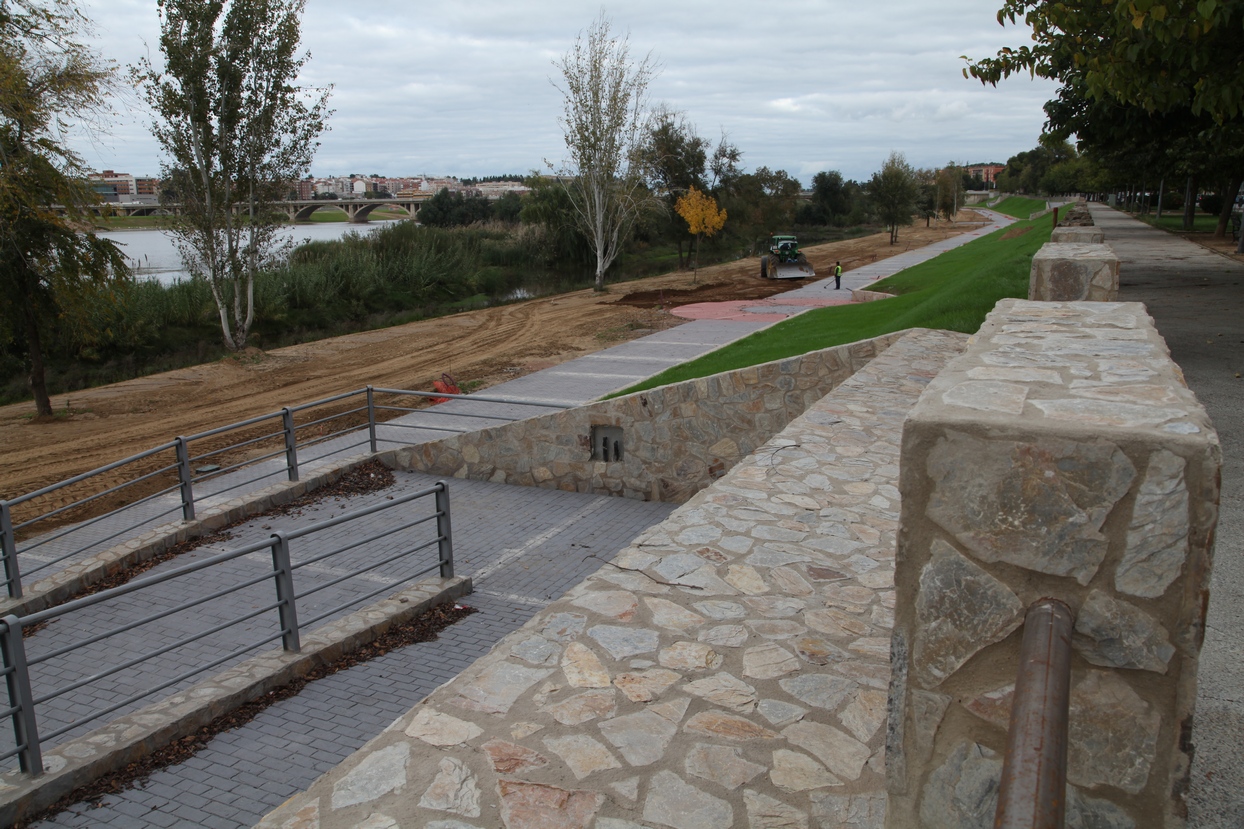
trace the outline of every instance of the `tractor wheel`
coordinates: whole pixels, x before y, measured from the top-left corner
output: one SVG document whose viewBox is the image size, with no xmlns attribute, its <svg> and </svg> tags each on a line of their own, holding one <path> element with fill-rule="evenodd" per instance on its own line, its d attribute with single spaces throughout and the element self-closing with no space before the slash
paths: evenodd
<svg viewBox="0 0 1244 829">
<path fill-rule="evenodd" d="M 766 279 L 770 278 L 770 257 L 767 255 L 761 257 L 760 272 L 760 277 Z"/>
</svg>

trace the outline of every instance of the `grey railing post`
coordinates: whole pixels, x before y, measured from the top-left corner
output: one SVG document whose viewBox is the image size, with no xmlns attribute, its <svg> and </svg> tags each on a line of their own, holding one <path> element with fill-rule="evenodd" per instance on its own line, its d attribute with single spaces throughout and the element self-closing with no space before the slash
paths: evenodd
<svg viewBox="0 0 1244 829">
<path fill-rule="evenodd" d="M 17 555 L 15 532 L 13 528 L 10 505 L 7 501 L 0 501 L 0 556 L 3 562 L 3 572 L 8 585 L 7 591 L 10 598 L 20 598 L 22 594 L 20 571 Z"/>
<path fill-rule="evenodd" d="M 190 466 L 190 460 L 188 444 L 185 438 L 180 436 L 176 439 L 176 454 L 183 515 L 184 520 L 190 521 L 195 519 L 195 510 L 192 479 L 193 475 Z"/>
<path fill-rule="evenodd" d="M 283 650 L 296 652 L 300 650 L 300 641 L 288 539 L 283 532 L 272 533 L 272 557 L 277 598 L 280 603 L 278 610 L 282 633 Z"/>
<path fill-rule="evenodd" d="M 282 417 L 288 475 L 288 481 L 295 482 L 299 480 L 299 473 L 297 455 L 295 429 L 292 410 L 285 406 L 282 410 Z"/>
<path fill-rule="evenodd" d="M 18 756 L 20 769 L 34 777 L 40 776 L 44 772 L 29 675 L 25 654 L 21 623 L 15 615 L 8 615 L 3 620 L 4 629 L 0 636 L 0 647 L 5 668 L 11 669 L 6 678 L 10 707 L 16 709 L 12 715 L 15 743 L 19 750 Z"/>
<path fill-rule="evenodd" d="M 374 393 L 372 385 L 366 386 L 366 394 L 368 418 L 370 446 L 370 450 L 373 454 L 377 452 L 376 418 L 375 414 Z"/>
<path fill-rule="evenodd" d="M 450 504 L 448 487 L 446 481 L 440 481 L 437 485 L 435 496 L 435 505 L 437 513 L 437 522 L 438 542 L 440 561 L 440 576 L 447 579 L 454 577 L 454 570 Z"/>
</svg>

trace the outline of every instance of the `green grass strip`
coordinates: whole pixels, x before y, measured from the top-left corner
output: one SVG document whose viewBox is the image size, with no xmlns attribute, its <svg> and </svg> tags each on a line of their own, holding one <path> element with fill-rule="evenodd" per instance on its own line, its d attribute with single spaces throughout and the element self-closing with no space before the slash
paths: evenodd
<svg viewBox="0 0 1244 829">
<path fill-rule="evenodd" d="M 991 209 L 1016 218 L 1026 220 L 1032 213 L 1046 209 L 1047 203 L 1043 200 L 1012 196 L 1002 201 Z"/>
<path fill-rule="evenodd" d="M 1032 255 L 1051 238 L 1052 217 L 1046 216 L 1033 221 L 1021 221 L 868 286 L 870 290 L 898 294 L 892 299 L 817 309 L 800 314 L 694 360 L 673 367 L 612 396 L 617 396 L 742 368 L 910 328 L 944 329 L 973 334 L 1000 299 L 1027 296 Z"/>
</svg>

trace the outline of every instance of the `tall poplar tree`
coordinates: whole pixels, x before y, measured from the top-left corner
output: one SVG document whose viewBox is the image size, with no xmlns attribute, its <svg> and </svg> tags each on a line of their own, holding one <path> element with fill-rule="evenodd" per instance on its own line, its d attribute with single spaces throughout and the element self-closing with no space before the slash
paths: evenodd
<svg viewBox="0 0 1244 829">
<path fill-rule="evenodd" d="M 561 124 L 570 160 L 560 172 L 578 224 L 595 254 L 595 290 L 604 291 L 604 274 L 620 252 L 628 234 L 649 195 L 644 182 L 643 138 L 645 133 L 648 86 L 656 70 L 649 56 L 636 63 L 630 56 L 628 38 L 613 35 L 609 20 L 602 14 L 555 65 L 561 70 L 561 85 L 555 84 L 565 97 Z"/>
<path fill-rule="evenodd" d="M 299 54 L 300 20 L 306 0 L 160 0 L 162 70 L 144 60 L 132 73 L 159 118 L 152 131 L 168 157 L 162 167 L 166 199 L 182 206 L 173 228 L 187 272 L 208 282 L 219 313 L 225 346 L 236 351 L 244 348 L 254 320 L 254 284 L 257 273 L 269 264 L 279 249 L 275 232 L 286 217 L 273 204 L 286 198 L 291 184 L 307 174 L 319 137 L 326 128 L 329 89 L 306 89 L 295 82 L 309 55 Z"/>
</svg>

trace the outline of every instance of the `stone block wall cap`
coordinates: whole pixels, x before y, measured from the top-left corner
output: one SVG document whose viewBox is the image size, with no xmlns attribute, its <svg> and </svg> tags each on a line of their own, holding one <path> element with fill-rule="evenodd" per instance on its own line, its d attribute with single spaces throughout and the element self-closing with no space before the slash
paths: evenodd
<svg viewBox="0 0 1244 829">
<path fill-rule="evenodd" d="M 1034 254 L 1033 261 L 1048 259 L 1096 259 L 1112 261 L 1118 261 L 1118 257 L 1111 248 L 1103 243 L 1073 242 L 1047 242 Z"/>
</svg>

